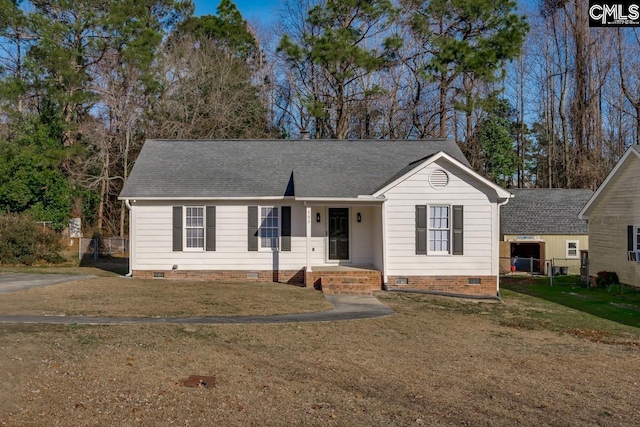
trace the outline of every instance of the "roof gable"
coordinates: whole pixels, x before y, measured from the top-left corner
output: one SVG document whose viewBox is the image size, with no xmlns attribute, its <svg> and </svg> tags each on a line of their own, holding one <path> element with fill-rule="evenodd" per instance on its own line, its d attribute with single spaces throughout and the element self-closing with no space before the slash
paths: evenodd
<svg viewBox="0 0 640 427">
<path fill-rule="evenodd" d="M 594 206 L 596 202 L 607 189 L 611 182 L 613 182 L 614 178 L 620 170 L 625 162 L 634 160 L 638 161 L 640 157 L 640 145 L 634 145 L 629 147 L 629 148 L 614 167 L 600 186 L 583 207 L 579 214 L 579 219 L 587 219 L 592 206 Z"/>
<path fill-rule="evenodd" d="M 381 195 L 399 183 L 433 163 L 441 159 L 443 159 L 455 167 L 463 170 L 484 186 L 496 192 L 497 196 L 502 199 L 508 199 L 513 196 L 506 190 L 484 177 L 474 171 L 467 164 L 463 164 L 458 161 L 444 152 L 440 152 L 433 155 L 412 163 L 401 170 L 391 179 L 378 189 L 373 195 L 376 196 Z"/>
<path fill-rule="evenodd" d="M 594 192 L 587 189 L 510 189 L 515 196 L 509 203 L 501 208 L 501 222 L 500 226 L 502 234 L 557 234 L 588 234 L 586 221 L 578 220 L 578 215 L 582 207 Z"/>
<path fill-rule="evenodd" d="M 416 162 L 443 151 L 464 166 L 470 166 L 454 140 L 436 140 L 411 141 L 365 140 L 349 141 L 329 140 L 150 140 L 146 142 L 120 195 L 120 199 L 133 198 L 219 198 L 282 197 L 286 196 L 347 198 L 372 194 L 401 171 Z"/>
</svg>

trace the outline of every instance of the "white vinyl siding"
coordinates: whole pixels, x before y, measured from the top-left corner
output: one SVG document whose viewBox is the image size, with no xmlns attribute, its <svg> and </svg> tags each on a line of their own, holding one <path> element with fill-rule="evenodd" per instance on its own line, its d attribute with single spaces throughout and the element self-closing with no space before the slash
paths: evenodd
<svg viewBox="0 0 640 427">
<path fill-rule="evenodd" d="M 388 274 L 394 276 L 496 275 L 498 271 L 498 223 L 495 191 L 462 170 L 441 159 L 420 170 L 385 193 L 387 225 L 386 229 Z M 433 256 L 415 255 L 415 204 L 425 204 L 429 206 L 443 206 L 464 205 L 464 254 L 459 256 Z M 445 189 L 436 190 L 428 183 L 431 172 L 441 169 L 447 171 L 449 182 Z"/>
<path fill-rule="evenodd" d="M 275 252 L 271 250 L 247 251 L 247 230 L 248 214 L 247 205 L 258 204 L 249 202 L 224 202 L 216 201 L 216 251 L 193 251 L 173 252 L 172 247 L 172 206 L 181 205 L 194 206 L 193 202 L 168 201 L 164 202 L 138 201 L 133 204 L 132 219 L 134 224 L 132 238 L 135 252 L 132 265 L 133 270 L 171 270 L 173 265 L 177 265 L 179 270 L 244 270 L 249 271 L 272 270 L 277 266 L 281 270 L 301 270 L 306 264 L 306 240 L 305 207 L 302 202 L 287 201 L 278 205 L 278 212 L 281 216 L 281 206 L 291 206 L 291 251 Z M 374 261 L 374 241 L 380 241 L 375 238 L 372 229 L 382 226 L 376 223 L 381 215 L 374 213 L 381 208 L 372 206 L 360 207 L 352 206 L 352 247 L 353 263 L 359 265 L 372 265 Z M 325 265 L 325 230 L 326 206 L 313 206 L 312 211 L 312 251 L 311 266 Z M 358 223 L 354 217 L 361 212 L 362 222 Z M 321 213 L 321 223 L 316 223 L 316 213 Z"/>
<path fill-rule="evenodd" d="M 276 266 L 281 270 L 301 270 L 306 264 L 305 216 L 303 203 L 285 202 L 281 206 L 292 206 L 292 224 L 291 251 L 282 252 L 264 251 L 247 252 L 247 231 L 248 213 L 247 206 L 256 203 L 238 202 L 216 202 L 216 251 L 191 251 L 173 252 L 172 247 L 172 206 L 179 205 L 193 206 L 193 202 L 168 201 L 164 202 L 138 201 L 133 204 L 132 214 L 135 227 L 133 231 L 134 246 L 135 251 L 132 268 L 136 270 L 171 270 L 173 265 L 177 265 L 179 270 L 246 270 L 250 271 L 271 270 Z"/>
</svg>

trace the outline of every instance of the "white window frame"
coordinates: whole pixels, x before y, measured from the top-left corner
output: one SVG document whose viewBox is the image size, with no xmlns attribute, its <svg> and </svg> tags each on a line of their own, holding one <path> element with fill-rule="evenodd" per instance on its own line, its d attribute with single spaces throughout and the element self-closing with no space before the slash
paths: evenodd
<svg viewBox="0 0 640 427">
<path fill-rule="evenodd" d="M 282 210 L 280 206 L 276 206 L 272 205 L 270 206 L 266 205 L 264 206 L 258 206 L 258 219 L 259 223 L 258 230 L 258 250 L 262 252 L 280 251 L 281 239 L 281 222 Z M 262 245 L 263 241 L 262 232 L 263 227 L 262 226 L 263 221 L 262 210 L 263 208 L 272 209 L 277 209 L 278 214 L 277 218 L 276 233 L 277 244 L 276 247 L 263 247 Z"/>
<path fill-rule="evenodd" d="M 432 204 L 427 204 L 427 230 L 426 243 L 427 255 L 433 255 L 446 256 L 451 255 L 452 249 L 452 205 L 444 203 L 434 203 Z M 431 228 L 431 207 L 444 207 L 448 208 L 448 228 L 446 229 L 448 232 L 447 238 L 448 246 L 448 251 L 439 251 L 431 250 L 430 240 L 430 232 L 433 230 L 445 230 L 442 228 Z"/>
<path fill-rule="evenodd" d="M 183 206 L 183 251 L 205 251 L 206 245 L 206 210 L 204 206 L 192 205 L 194 206 Z M 202 229 L 203 238 L 202 239 L 203 244 L 202 247 L 188 247 L 187 242 L 187 229 Z M 188 226 L 187 223 L 187 210 L 190 209 L 202 209 L 202 218 L 203 222 L 201 227 L 197 226 L 198 227 Z"/>
<path fill-rule="evenodd" d="M 566 258 L 569 259 L 573 259 L 578 258 L 580 257 L 579 248 L 579 240 L 565 240 L 565 246 Z M 569 247 L 570 243 L 575 243 L 575 255 L 570 255 L 570 250 L 574 250 Z"/>
</svg>

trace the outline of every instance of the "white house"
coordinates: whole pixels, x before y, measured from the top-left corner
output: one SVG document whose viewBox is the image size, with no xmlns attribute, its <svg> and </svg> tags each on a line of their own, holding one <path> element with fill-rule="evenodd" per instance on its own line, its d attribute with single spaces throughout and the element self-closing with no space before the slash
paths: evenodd
<svg viewBox="0 0 640 427">
<path fill-rule="evenodd" d="M 495 296 L 498 291 L 499 261 L 499 207 L 510 199 L 510 193 L 474 172 L 453 140 L 396 141 L 378 140 L 341 141 L 337 140 L 149 140 L 145 144 L 120 196 L 130 209 L 130 270 L 133 277 L 276 281 L 303 283 L 321 288 L 325 292 L 351 292 L 380 290 L 383 286 L 479 296 Z"/>
</svg>

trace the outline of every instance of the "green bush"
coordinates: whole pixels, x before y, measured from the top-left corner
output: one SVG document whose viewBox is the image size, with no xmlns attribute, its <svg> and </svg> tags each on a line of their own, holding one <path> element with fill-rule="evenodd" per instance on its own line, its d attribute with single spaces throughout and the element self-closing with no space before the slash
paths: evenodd
<svg viewBox="0 0 640 427">
<path fill-rule="evenodd" d="M 53 231 L 44 227 L 36 222 L 33 218 L 25 214 L 8 214 L 0 217 L 0 264 L 19 264 L 31 265 L 38 261 L 45 261 L 50 262 L 64 260 L 60 254 L 62 247 L 61 239 L 59 235 Z"/>
<path fill-rule="evenodd" d="M 611 285 L 619 284 L 619 280 L 618 276 L 616 272 L 602 271 L 597 273 L 596 282 L 596 286 L 600 288 L 606 288 Z"/>
</svg>

